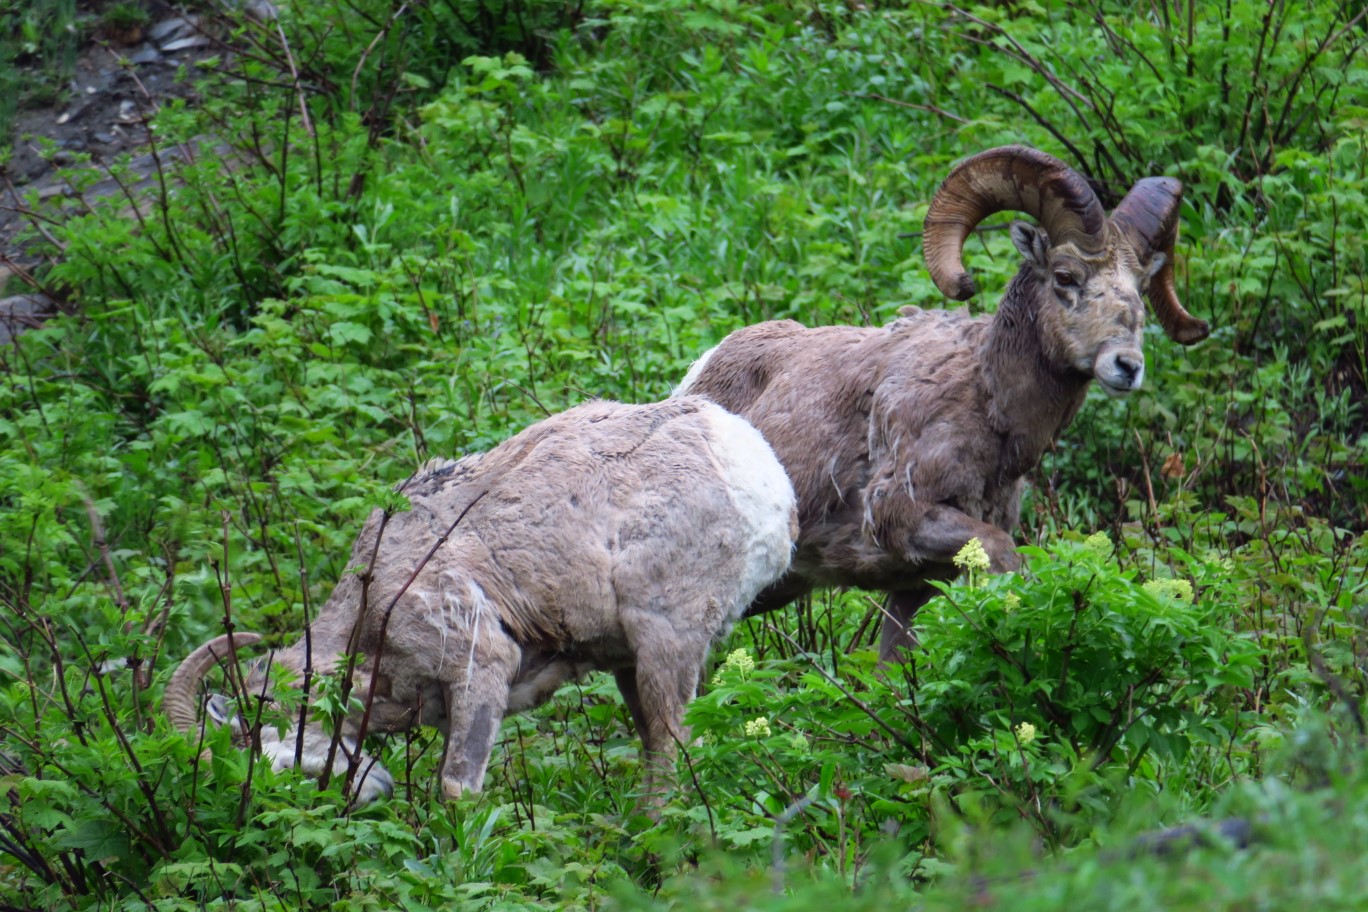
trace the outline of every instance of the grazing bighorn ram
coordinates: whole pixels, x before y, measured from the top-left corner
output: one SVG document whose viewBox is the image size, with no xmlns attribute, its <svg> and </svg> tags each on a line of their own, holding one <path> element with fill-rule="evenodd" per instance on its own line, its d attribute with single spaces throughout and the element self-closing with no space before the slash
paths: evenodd
<svg viewBox="0 0 1368 912">
<path fill-rule="evenodd" d="M 353 692 L 370 702 L 344 719 L 340 751 L 319 722 L 262 737 L 264 751 L 277 768 L 297 764 L 310 772 L 359 770 L 355 799 L 365 802 L 393 789 L 389 773 L 357 752 L 364 731 L 397 731 L 419 724 L 437 725 L 447 733 L 441 788 L 448 798 L 480 789 L 502 717 L 544 703 L 560 684 L 592 669 L 612 670 L 644 745 L 646 793 L 652 795 L 671 769 L 675 743 L 688 737 L 681 720 L 711 645 L 726 635 L 757 594 L 787 570 L 797 530 L 795 496 L 785 473 L 764 438 L 745 421 L 700 398 L 679 398 L 647 406 L 594 401 L 541 421 L 483 455 L 431 463 L 399 487 L 412 509 L 390 515 L 378 510 L 368 519 L 353 549 L 349 566 L 305 638 L 272 656 L 274 663 L 298 675 L 310 661 L 315 672 L 341 670 L 349 653 L 364 657 L 355 667 Z M 164 712 L 182 730 L 196 727 L 196 690 L 208 670 L 232 649 L 225 634 L 197 648 L 175 671 L 165 690 Z M 268 694 L 267 668 L 262 662 L 247 676 L 246 694 Z M 255 634 L 236 634 L 235 646 L 257 641 Z"/>
<path fill-rule="evenodd" d="M 980 538 L 995 571 L 1013 570 L 1019 562 L 1010 532 L 1017 526 L 1023 479 L 1078 411 L 1093 378 L 1113 397 L 1139 389 L 1143 375 L 1141 294 L 1146 294 L 1168 336 L 1186 346 L 1207 336 L 1208 326 L 1185 311 L 1175 293 L 1172 268 L 1182 184 L 1170 177 L 1142 179 L 1108 217 L 1086 181 L 1060 161 L 1033 149 L 1013 145 L 979 153 L 954 168 L 930 202 L 923 246 L 932 278 L 945 295 L 964 301 L 976 290 L 961 261 L 962 244 L 980 220 L 999 211 L 1021 211 L 1036 217 L 1041 228 L 1015 222 L 1010 233 L 1024 260 L 992 316 L 910 308 L 886 327 L 806 327 L 787 319 L 736 330 L 695 363 L 675 393 L 710 397 L 759 428 L 784 464 L 798 493 L 801 533 L 790 573 L 763 592 L 747 614 L 773 610 L 820 585 L 858 586 L 890 593 L 879 648 L 884 662 L 915 641 L 907 622 L 934 592 L 929 581 L 954 578 L 952 558 L 972 537 Z"/>
</svg>

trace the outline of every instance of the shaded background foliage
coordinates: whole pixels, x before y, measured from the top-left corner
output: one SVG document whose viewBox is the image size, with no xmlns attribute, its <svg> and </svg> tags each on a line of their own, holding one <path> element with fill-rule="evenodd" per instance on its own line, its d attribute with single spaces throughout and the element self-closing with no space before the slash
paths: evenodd
<svg viewBox="0 0 1368 912">
<path fill-rule="evenodd" d="M 1368 457 L 1364 8 L 1337 3 L 852 5 L 659 0 L 389 3 L 357 0 L 281 9 L 280 28 L 224 15 L 233 46 L 193 109 L 173 102 L 156 115 L 156 142 L 189 160 L 127 206 L 87 205 L 82 190 L 121 164 L 72 168 L 73 199 L 31 203 L 35 240 L 51 262 L 27 278 L 68 300 L 71 311 L 0 354 L 0 698 L 11 804 L 0 812 L 0 885 L 12 905 L 570 905 L 688 903 L 963 902 L 966 890 L 996 896 L 990 874 L 1033 862 L 1032 847 L 1113 846 L 1137 830 L 1199 814 L 1239 813 L 1261 822 L 1272 852 L 1326 867 L 1362 848 L 1361 762 Z M 591 678 L 533 717 L 509 721 L 483 798 L 443 805 L 433 788 L 434 732 L 417 731 L 382 748 L 401 783 L 394 803 L 346 814 L 338 794 L 267 768 L 214 732 L 208 754 L 157 719 L 156 700 L 170 662 L 228 621 L 287 640 L 328 592 L 363 516 L 423 459 L 481 450 L 540 416 L 594 395 L 639 401 L 664 396 L 696 356 L 736 327 L 767 318 L 880 324 L 904 305 L 940 306 L 915 240 L 932 190 L 957 158 L 1007 141 L 1038 145 L 1080 169 L 1109 203 L 1139 177 L 1173 173 L 1186 183 L 1178 277 L 1185 304 L 1216 327 L 1210 342 L 1186 351 L 1150 331 L 1148 388 L 1125 403 L 1094 397 L 1035 475 L 1021 539 L 1037 545 L 1026 576 L 959 584 L 927 611 L 924 651 L 892 676 L 876 674 L 868 647 L 878 608 L 866 593 L 828 593 L 735 634 L 756 663 L 724 662 L 690 715 L 700 740 L 684 753 L 679 797 L 656 828 L 631 817 L 635 743 L 611 684 Z M 1314 890 L 1285 867 L 1215 850 L 1166 873 L 1146 859 L 1120 884 L 1114 854 L 1054 869 L 1016 903 L 1084 897 L 1099 908 L 1143 901 L 1233 908 L 1257 889 Z M 1018 262 L 1003 231 L 983 230 L 967 247 L 982 288 L 1001 288 Z M 1328 846 L 1315 821 L 1336 806 L 1346 839 Z M 1191 600 L 1145 583 L 1190 580 Z M 1335 889 L 1363 895 L 1351 873 Z"/>
</svg>

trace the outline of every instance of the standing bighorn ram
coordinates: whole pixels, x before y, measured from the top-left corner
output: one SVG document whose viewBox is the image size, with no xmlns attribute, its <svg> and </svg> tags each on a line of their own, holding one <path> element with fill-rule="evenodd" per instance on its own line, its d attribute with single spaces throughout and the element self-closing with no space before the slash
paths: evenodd
<svg viewBox="0 0 1368 912">
<path fill-rule="evenodd" d="M 784 464 L 798 493 L 801 533 L 790 573 L 762 593 L 747 614 L 774 610 L 818 586 L 861 586 L 890 593 L 879 648 L 884 662 L 915 641 L 907 623 L 935 590 L 927 583 L 955 576 L 952 558 L 973 536 L 981 539 L 995 571 L 1015 569 L 1019 562 L 1010 532 L 1017 526 L 1023 479 L 1078 411 L 1093 378 L 1112 396 L 1126 396 L 1140 387 L 1144 371 L 1142 294 L 1147 295 L 1166 334 L 1185 346 L 1206 337 L 1208 326 L 1185 311 L 1176 297 L 1172 270 L 1182 184 L 1168 177 L 1142 179 L 1108 217 L 1086 181 L 1062 162 L 1033 149 L 1013 145 L 979 153 L 954 168 L 930 202 L 923 245 L 932 278 L 945 295 L 964 301 L 977 289 L 960 261 L 964 241 L 979 222 L 997 211 L 1022 211 L 1035 217 L 1042 227 L 1013 223 L 1011 235 L 1024 260 L 992 316 L 910 309 L 884 328 L 806 327 L 786 319 L 737 330 L 697 360 L 675 393 L 709 397 L 759 428 Z"/>
<path fill-rule="evenodd" d="M 352 690 L 368 702 L 343 720 L 339 749 L 319 722 L 262 734 L 263 750 L 275 765 L 342 774 L 354 763 L 356 800 L 364 802 L 391 791 L 393 781 L 381 766 L 357 753 L 364 731 L 398 731 L 419 724 L 437 725 L 447 733 L 441 788 L 448 797 L 479 790 L 503 716 L 544 703 L 560 684 L 592 669 L 612 670 L 644 745 L 646 793 L 653 794 L 671 769 L 675 743 L 688 737 L 681 720 L 711 645 L 726 635 L 758 593 L 787 569 L 797 531 L 794 492 L 781 466 L 761 435 L 745 421 L 698 397 L 640 406 L 595 401 L 543 420 L 484 454 L 430 464 L 399 487 L 412 509 L 387 516 L 377 509 L 362 529 L 345 573 L 303 640 L 273 655 L 274 663 L 299 676 L 309 663 L 317 674 L 342 669 L 348 654 L 359 654 Z M 225 634 L 199 647 L 174 672 L 165 690 L 164 712 L 181 729 L 195 729 L 198 684 L 215 662 L 260 637 L 237 633 L 231 646 Z M 269 694 L 266 662 L 249 673 L 245 693 Z"/>
</svg>

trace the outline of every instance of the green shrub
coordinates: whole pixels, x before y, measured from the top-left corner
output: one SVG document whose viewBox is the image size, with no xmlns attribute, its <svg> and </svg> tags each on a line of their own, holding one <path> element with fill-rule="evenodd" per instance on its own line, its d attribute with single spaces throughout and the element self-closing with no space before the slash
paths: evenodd
<svg viewBox="0 0 1368 912">
<path fill-rule="evenodd" d="M 890 818 L 904 823 L 903 837 L 913 844 L 930 836 L 938 813 L 963 814 L 997 824 L 1025 818 L 1050 842 L 1071 841 L 1116 814 L 1123 795 L 1192 777 L 1248 775 L 1252 718 L 1241 711 L 1255 683 L 1261 652 L 1250 638 L 1234 631 L 1240 612 L 1239 588 L 1219 564 L 1195 564 L 1196 580 L 1162 577 L 1139 583 L 1135 569 L 1120 569 L 1104 534 L 1081 542 L 1060 541 L 1048 549 L 1028 549 L 1024 574 L 993 577 L 947 588 L 918 615 L 923 645 L 904 665 L 879 673 L 867 651 L 846 657 L 834 671 L 824 657 L 800 653 L 777 664 L 756 664 L 745 651 L 732 653 L 687 716 L 701 742 L 692 748 L 693 799 L 680 813 L 723 843 L 758 839 L 771 819 L 801 804 L 805 821 L 794 837 L 805 850 L 838 856 L 832 831 L 870 834 Z M 704 813 L 716 806 L 743 812 Z"/>
</svg>

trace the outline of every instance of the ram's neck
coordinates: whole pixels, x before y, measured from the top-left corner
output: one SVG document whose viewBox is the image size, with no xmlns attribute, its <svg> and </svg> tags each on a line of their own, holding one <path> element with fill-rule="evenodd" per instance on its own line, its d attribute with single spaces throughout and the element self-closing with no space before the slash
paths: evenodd
<svg viewBox="0 0 1368 912">
<path fill-rule="evenodd" d="M 350 649 L 357 612 L 362 600 L 362 588 L 360 574 L 348 573 L 341 578 L 327 601 L 312 620 L 308 634 L 277 655 L 276 662 L 302 674 L 306 667 L 317 673 L 330 673 L 349 651 L 360 651 Z M 371 608 L 378 613 L 381 609 Z"/>
<path fill-rule="evenodd" d="M 984 342 L 984 381 L 991 404 L 989 410 L 991 426 L 1003 439 L 1004 454 L 1001 465 L 1003 476 L 1019 477 L 1034 468 L 1044 451 L 1070 423 L 1085 398 L 1089 378 L 1068 367 L 1053 363 L 1044 353 L 1037 323 L 1034 278 L 1024 267 L 1008 285 Z"/>
</svg>

